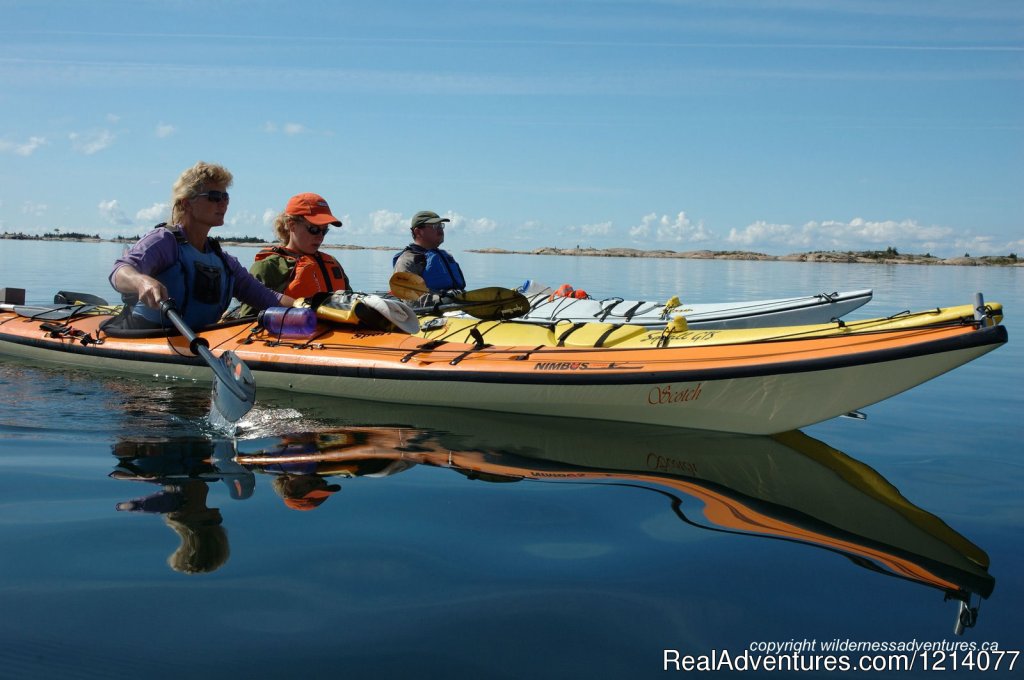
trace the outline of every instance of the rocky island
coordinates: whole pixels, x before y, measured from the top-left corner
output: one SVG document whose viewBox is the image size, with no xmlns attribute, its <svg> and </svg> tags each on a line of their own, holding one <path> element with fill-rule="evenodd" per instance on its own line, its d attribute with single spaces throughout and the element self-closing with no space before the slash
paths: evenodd
<svg viewBox="0 0 1024 680">
<path fill-rule="evenodd" d="M 778 256 L 746 251 L 722 251 L 700 250 L 693 251 L 643 250 L 628 248 L 611 248 L 607 249 L 579 248 L 562 249 L 548 247 L 527 251 L 518 251 L 493 248 L 468 250 L 476 253 L 499 254 L 553 255 L 587 257 L 634 257 L 690 259 L 715 259 L 874 264 L 958 265 L 965 266 L 993 265 L 998 266 L 1017 266 L 1021 264 L 1014 252 L 1004 256 L 985 256 L 973 257 L 965 253 L 963 257 L 941 258 L 926 254 L 901 254 L 893 247 L 876 251 L 816 251 Z"/>
<path fill-rule="evenodd" d="M 926 254 L 901 254 L 893 246 L 884 250 L 862 251 L 815 251 L 778 256 L 756 252 L 697 250 L 693 251 L 647 250 L 628 248 L 563 248 L 546 247 L 530 250 L 510 250 L 497 248 L 467 249 L 467 252 L 487 254 L 546 255 L 584 257 L 628 257 L 690 259 L 715 259 L 874 264 L 954 265 L 965 266 L 1021 266 L 1016 253 L 1001 256 L 983 256 L 973 257 L 967 253 L 960 257 L 942 258 Z M 33 240 L 134 243 L 140 236 L 120 236 L 113 238 L 101 238 L 99 234 L 90 235 L 82 233 L 53 231 L 40 235 L 6 232 L 0 233 L 0 240 Z M 226 236 L 217 238 L 221 243 L 231 246 L 265 246 L 271 243 L 260 238 L 250 237 Z M 401 250 L 401 246 L 363 246 L 343 244 L 323 244 L 323 249 L 358 250 Z"/>
</svg>

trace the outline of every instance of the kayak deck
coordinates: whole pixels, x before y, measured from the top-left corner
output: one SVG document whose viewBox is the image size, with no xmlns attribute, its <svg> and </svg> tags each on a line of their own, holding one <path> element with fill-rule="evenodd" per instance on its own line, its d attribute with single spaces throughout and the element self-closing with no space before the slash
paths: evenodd
<svg viewBox="0 0 1024 680">
<path fill-rule="evenodd" d="M 912 313 L 906 312 L 887 317 L 849 322 L 838 320 L 828 323 L 800 326 L 746 329 L 693 329 L 687 326 L 685 330 L 673 331 L 667 328 L 656 332 L 641 325 L 606 323 L 585 323 L 561 321 L 544 324 L 517 319 L 498 322 L 449 317 L 427 317 L 421 320 L 420 336 L 429 339 L 473 344 L 479 340 L 495 346 L 524 345 L 583 348 L 610 348 L 730 345 L 777 340 L 846 335 L 936 325 L 973 324 L 975 310 L 971 304 Z M 1002 306 L 997 302 L 988 305 L 989 315 L 998 323 L 1002 318 Z"/>
</svg>

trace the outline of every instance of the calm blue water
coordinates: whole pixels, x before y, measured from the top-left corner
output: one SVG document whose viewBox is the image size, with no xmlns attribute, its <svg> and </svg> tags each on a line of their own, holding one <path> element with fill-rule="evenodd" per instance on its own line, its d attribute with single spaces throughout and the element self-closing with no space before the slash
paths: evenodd
<svg viewBox="0 0 1024 680">
<path fill-rule="evenodd" d="M 633 428 L 303 397 L 262 389 L 237 441 L 226 439 L 207 423 L 208 387 L 0 362 L 0 677 L 334 677 L 641 677 L 662 675 L 664 649 L 697 655 L 726 650 L 735 655 L 761 641 L 966 641 L 1022 650 L 1024 479 L 1022 460 L 1022 286 L 1020 269 L 841 265 L 457 254 L 472 285 L 515 285 L 526 278 L 585 288 L 593 295 L 715 301 L 871 287 L 876 297 L 856 318 L 972 301 L 975 290 L 1006 306 L 1010 343 L 974 363 L 866 410 L 868 420 L 835 419 L 780 440 Z M 116 297 L 104 281 L 118 245 L 0 241 L 0 286 L 26 287 L 30 302 L 47 303 L 58 288 Z M 973 627 L 954 637 L 957 604 L 920 576 L 920 568 L 975 592 L 991 590 Z M 336 251 L 358 289 L 385 288 L 391 254 L 381 251 Z M 305 469 L 231 465 L 233 453 L 332 451 L 339 460 Z M 929 536 L 952 529 L 963 551 L 982 550 L 992 559 L 987 576 L 929 548 Z M 322 489 L 320 506 L 302 512 L 285 503 L 290 483 Z M 867 674 L 882 677 L 927 677 L 919 661 L 915 672 Z M 254 251 L 234 248 L 244 262 Z"/>
</svg>

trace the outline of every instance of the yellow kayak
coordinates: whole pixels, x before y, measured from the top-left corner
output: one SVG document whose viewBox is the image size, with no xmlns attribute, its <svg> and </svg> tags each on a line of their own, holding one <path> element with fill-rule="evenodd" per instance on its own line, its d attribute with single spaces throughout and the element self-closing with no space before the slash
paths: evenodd
<svg viewBox="0 0 1024 680">
<path fill-rule="evenodd" d="M 423 317 L 418 335 L 426 339 L 458 343 L 484 343 L 495 346 L 546 346 L 580 348 L 614 347 L 619 348 L 710 346 L 837 336 L 945 325 L 974 324 L 974 307 L 968 304 L 913 313 L 907 312 L 887 317 L 856 321 L 836 321 L 822 324 L 765 328 L 711 330 L 667 327 L 659 332 L 640 325 L 565 321 L 548 324 L 512 320 L 486 321 L 451 316 Z M 986 308 L 992 323 L 999 324 L 1002 319 L 1002 304 L 990 303 Z"/>
</svg>

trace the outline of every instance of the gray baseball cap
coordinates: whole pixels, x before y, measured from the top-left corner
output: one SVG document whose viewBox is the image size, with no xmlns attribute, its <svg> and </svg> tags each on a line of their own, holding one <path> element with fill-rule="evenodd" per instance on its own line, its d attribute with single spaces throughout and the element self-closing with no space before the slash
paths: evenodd
<svg viewBox="0 0 1024 680">
<path fill-rule="evenodd" d="M 446 222 L 450 222 L 451 220 L 447 218 L 442 218 L 436 213 L 432 211 L 420 211 L 414 215 L 411 221 L 411 228 L 414 228 L 422 226 L 429 226 Z"/>
</svg>

